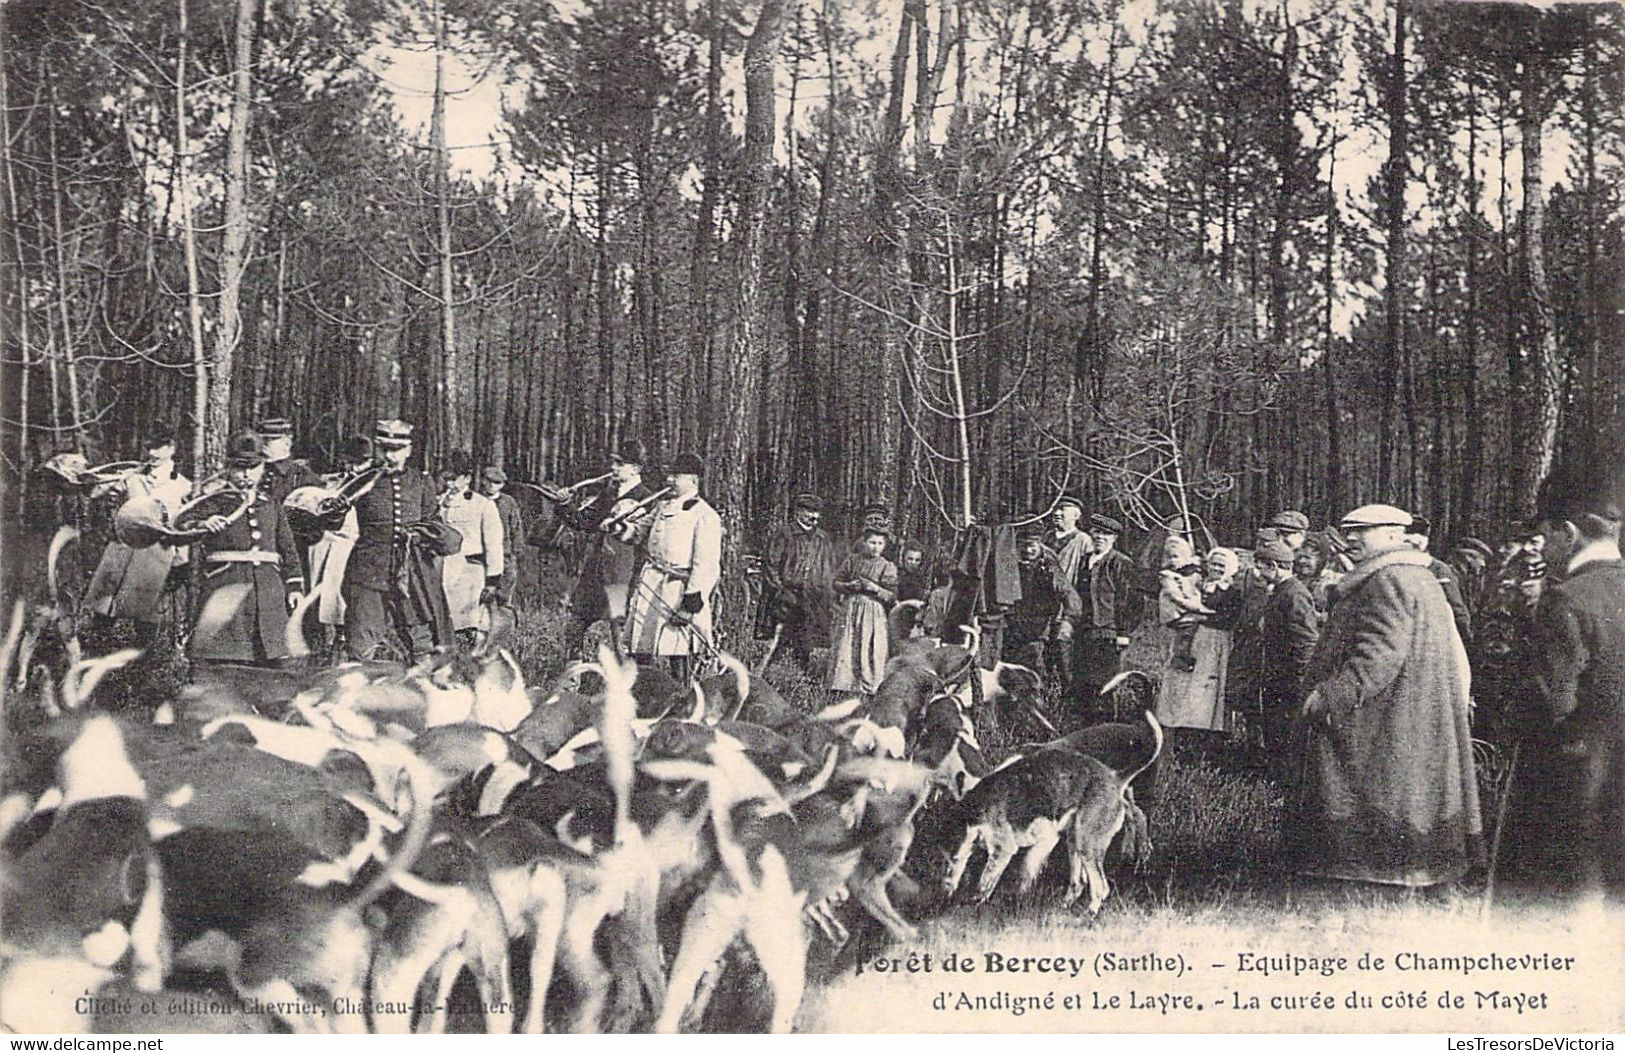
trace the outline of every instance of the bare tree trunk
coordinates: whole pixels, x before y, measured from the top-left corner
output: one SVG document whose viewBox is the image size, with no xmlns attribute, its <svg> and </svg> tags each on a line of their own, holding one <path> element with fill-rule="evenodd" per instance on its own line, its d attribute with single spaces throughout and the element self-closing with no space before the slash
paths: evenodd
<svg viewBox="0 0 1625 1053">
<path fill-rule="evenodd" d="M 1542 187 L 1543 125 L 1548 104 L 1543 95 L 1538 63 L 1525 58 L 1521 94 L 1520 128 L 1524 209 L 1522 220 L 1523 257 L 1528 283 L 1525 320 L 1530 368 L 1535 383 L 1535 399 L 1531 417 L 1532 433 L 1525 437 L 1520 459 L 1518 512 L 1533 512 L 1537 487 L 1550 469 L 1554 457 L 1561 418 L 1562 363 L 1559 358 L 1544 253 L 1544 192 Z"/>
<path fill-rule="evenodd" d="M 179 20 L 179 35 L 175 85 L 177 136 L 177 188 L 187 281 L 187 302 L 194 374 L 194 430 L 192 447 L 194 476 L 201 477 L 211 466 L 211 454 L 220 448 L 223 437 L 211 441 L 207 433 L 210 381 L 210 365 L 205 351 L 202 327 L 202 308 L 195 227 L 193 223 L 190 148 L 185 88 L 188 36 L 187 0 L 178 0 Z"/>
<path fill-rule="evenodd" d="M 66 375 L 75 448 L 82 453 L 85 448 L 85 437 L 83 429 L 83 413 L 68 298 L 68 283 L 65 259 L 66 232 L 64 226 L 61 205 L 63 190 L 58 160 L 56 91 L 53 81 L 51 91 L 51 113 L 48 121 L 54 233 L 53 237 L 57 285 L 57 302 L 60 313 L 63 358 Z"/>
<path fill-rule="evenodd" d="M 730 557 L 740 549 L 747 520 L 746 497 L 750 468 L 749 460 L 755 444 L 754 426 L 766 339 L 766 320 L 763 315 L 763 236 L 773 154 L 775 123 L 774 72 L 787 19 L 788 0 L 764 0 L 744 54 L 746 105 L 745 137 L 740 169 L 741 198 L 737 226 L 737 291 L 735 329 L 726 367 L 730 382 L 724 420 L 712 440 L 710 452 L 720 471 L 715 493 L 727 526 L 726 543 Z"/>
<path fill-rule="evenodd" d="M 446 23 L 443 6 L 438 2 L 434 5 L 435 63 L 433 107 L 431 118 L 431 142 L 434 166 L 433 185 L 435 194 L 441 365 L 436 384 L 441 416 L 439 433 L 435 438 L 438 450 L 445 452 L 465 441 L 462 396 L 459 385 L 460 369 L 456 328 L 454 258 L 452 252 L 449 175 L 450 160 L 446 137 L 445 118 L 444 56 L 447 48 Z"/>
<path fill-rule="evenodd" d="M 1326 188 L 1327 220 L 1325 248 L 1324 297 L 1324 330 L 1325 346 L 1322 357 L 1327 434 L 1326 477 L 1328 516 L 1340 516 L 1345 510 L 1342 475 L 1343 459 L 1340 422 L 1333 357 L 1336 340 L 1333 323 L 1336 298 L 1335 263 L 1339 215 L 1335 187 L 1335 174 L 1339 139 L 1334 135 L 1329 151 L 1329 162 Z"/>
<path fill-rule="evenodd" d="M 7 312 L 5 318 L 15 318 L 20 352 L 20 362 L 17 367 L 19 399 L 19 421 L 16 458 L 18 485 L 16 489 L 16 513 L 20 518 L 25 507 L 30 457 L 30 339 L 29 324 L 30 286 L 25 265 L 18 198 L 16 187 L 10 118 L 9 79 L 6 74 L 4 63 L 0 61 L 0 149 L 5 167 L 6 204 L 5 225 L 11 231 L 17 282 L 15 290 L 7 286 L 7 300 L 15 296 L 16 313 Z M 4 34 L 4 10 L 0 8 L 0 37 Z"/>
<path fill-rule="evenodd" d="M 1395 0 L 1392 49 L 1389 56 L 1384 104 L 1388 135 L 1388 154 L 1383 170 L 1382 226 L 1385 233 L 1386 273 L 1383 350 L 1381 372 L 1378 442 L 1378 497 L 1383 500 L 1395 500 L 1396 475 L 1393 421 L 1397 388 L 1404 380 L 1406 226 L 1404 197 L 1409 163 L 1406 68 L 1407 22 L 1407 0 Z"/>
<path fill-rule="evenodd" d="M 1465 223 L 1465 283 L 1466 300 L 1463 330 L 1463 370 L 1466 429 L 1464 460 L 1462 465 L 1458 518 L 1463 530 L 1470 532 L 1475 528 L 1483 438 L 1483 422 L 1479 402 L 1478 366 L 1479 294 L 1478 202 L 1480 189 L 1477 161 L 1478 96 L 1476 88 L 1469 87 L 1468 133 L 1467 212 Z"/>
<path fill-rule="evenodd" d="M 223 442 L 231 427 L 232 390 L 235 362 L 242 336 L 241 313 L 241 290 L 247 258 L 250 224 L 247 202 L 249 125 L 252 117 L 252 70 L 255 21 L 255 0 L 237 0 L 235 49 L 230 126 L 226 157 L 224 219 L 220 264 L 219 319 L 212 362 L 206 430 L 214 442 Z"/>
</svg>

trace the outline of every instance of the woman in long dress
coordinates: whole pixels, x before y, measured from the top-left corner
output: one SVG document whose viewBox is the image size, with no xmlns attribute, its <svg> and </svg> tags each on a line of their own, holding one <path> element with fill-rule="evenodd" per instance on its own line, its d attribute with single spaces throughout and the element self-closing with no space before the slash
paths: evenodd
<svg viewBox="0 0 1625 1053">
<path fill-rule="evenodd" d="M 895 599 L 898 574 L 895 565 L 882 556 L 888 539 L 885 530 L 870 527 L 864 531 L 858 550 L 848 555 L 836 574 L 834 589 L 844 599 L 841 617 L 837 620 L 831 652 L 829 687 L 834 692 L 855 692 L 870 696 L 876 691 L 883 677 L 888 654 L 888 634 L 887 611 Z"/>
<path fill-rule="evenodd" d="M 1240 561 L 1233 550 L 1223 547 L 1210 550 L 1204 559 L 1204 579 L 1201 586 L 1204 603 L 1213 613 L 1204 616 L 1190 643 L 1190 662 L 1175 662 L 1176 652 L 1171 648 L 1164 666 L 1156 712 L 1159 721 L 1166 727 L 1221 732 L 1226 731 L 1225 680 L 1231 645 L 1231 630 L 1241 596 L 1231 586 Z"/>
</svg>

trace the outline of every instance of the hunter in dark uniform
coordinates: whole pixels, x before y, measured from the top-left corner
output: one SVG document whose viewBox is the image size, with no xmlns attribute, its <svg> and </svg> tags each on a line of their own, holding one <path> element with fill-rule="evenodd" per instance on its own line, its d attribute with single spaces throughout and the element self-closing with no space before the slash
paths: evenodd
<svg viewBox="0 0 1625 1053">
<path fill-rule="evenodd" d="M 796 496 L 790 521 L 777 527 L 769 538 L 763 563 L 764 588 L 756 623 L 756 638 L 767 639 L 779 633 L 782 648 L 806 671 L 810 671 L 811 650 L 827 646 L 835 599 L 833 585 L 837 562 L 832 541 L 819 525 L 822 515 L 822 500 L 815 495 L 804 493 Z"/>
<path fill-rule="evenodd" d="M 301 487 L 323 485 L 320 478 L 305 462 L 292 459 L 293 426 L 289 418 L 275 417 L 259 421 L 256 431 L 261 440 L 265 459 L 263 488 L 280 507 L 292 491 Z M 320 535 L 306 537 L 296 534 L 295 538 L 300 566 L 307 581 L 311 578 L 309 548 L 320 539 Z"/>
<path fill-rule="evenodd" d="M 290 420 L 278 417 L 260 421 L 256 430 L 262 441 L 265 460 L 262 488 L 280 505 L 293 490 L 301 487 L 323 485 L 320 477 L 303 462 L 292 458 L 293 426 Z"/>
<path fill-rule="evenodd" d="M 1074 585 L 1082 603 L 1082 623 L 1074 634 L 1073 681 L 1076 702 L 1084 712 L 1099 705 L 1098 696 L 1103 685 L 1120 671 L 1121 655 L 1128 645 L 1128 637 L 1139 617 L 1140 595 L 1136 587 L 1137 568 L 1132 558 L 1114 548 L 1123 526 L 1117 519 L 1097 513 L 1091 516 L 1089 531 L 1094 548 L 1080 565 Z"/>
<path fill-rule="evenodd" d="M 195 545 L 194 556 L 203 565 L 195 626 L 187 649 L 192 660 L 256 664 L 273 663 L 290 655 L 285 638 L 289 612 L 306 588 L 293 537 L 280 503 L 266 488 L 260 438 L 248 433 L 234 438 L 226 462 L 232 484 L 256 492 L 243 514 L 227 524 L 221 516 L 203 523 L 217 528 Z"/>
<path fill-rule="evenodd" d="M 636 546 L 603 530 L 621 512 L 648 499 L 652 493 L 641 479 L 648 452 L 639 440 L 623 442 L 611 459 L 612 478 L 584 508 L 560 511 L 570 527 L 585 534 L 587 551 L 569 599 L 570 622 L 565 641 L 567 654 L 578 654 L 588 628 L 597 621 L 609 620 L 617 631 L 612 638 L 619 638 L 619 628 L 626 618 L 628 597 L 637 561 Z"/>
<path fill-rule="evenodd" d="M 462 538 L 441 520 L 435 485 L 426 474 L 405 466 L 412 452 L 412 426 L 400 420 L 379 421 L 373 437 L 377 455 L 386 470 L 373 487 L 355 502 L 358 535 L 346 567 L 342 593 L 346 606 L 346 632 L 351 658 L 372 658 L 380 648 L 393 642 L 412 658 L 426 654 L 436 646 L 449 646 L 453 638 L 442 582 L 441 558 L 460 551 Z"/>
</svg>

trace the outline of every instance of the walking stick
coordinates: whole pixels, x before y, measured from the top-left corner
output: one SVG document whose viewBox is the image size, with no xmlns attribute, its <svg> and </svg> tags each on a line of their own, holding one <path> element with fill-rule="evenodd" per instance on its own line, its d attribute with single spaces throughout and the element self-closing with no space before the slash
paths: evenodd
<svg viewBox="0 0 1625 1053">
<path fill-rule="evenodd" d="M 1489 856 L 1487 863 L 1487 878 L 1481 916 L 1488 917 L 1493 903 L 1498 863 L 1511 794 L 1518 764 L 1521 742 L 1514 740 L 1505 778 L 1497 806 Z"/>
<path fill-rule="evenodd" d="M 783 622 L 777 622 L 766 654 L 757 667 L 756 672 L 759 675 L 763 674 L 777 653 L 781 645 L 785 626 Z"/>
</svg>

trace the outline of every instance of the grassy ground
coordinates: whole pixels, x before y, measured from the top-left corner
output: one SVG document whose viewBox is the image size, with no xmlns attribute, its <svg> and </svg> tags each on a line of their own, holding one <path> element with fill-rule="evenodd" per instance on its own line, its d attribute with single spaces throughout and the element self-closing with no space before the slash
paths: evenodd
<svg viewBox="0 0 1625 1053">
<path fill-rule="evenodd" d="M 846 948 L 813 947 L 812 981 L 798 1025 L 810 1031 L 1212 1030 L 1442 1030 L 1490 1031 L 1619 1030 L 1622 1021 L 1617 977 L 1625 966 L 1625 920 L 1598 907 L 1509 911 L 1482 918 L 1479 888 L 1424 896 L 1367 887 L 1295 881 L 1282 870 L 1277 849 L 1282 801 L 1277 789 L 1226 754 L 1175 740 L 1158 774 L 1156 801 L 1148 811 L 1156 852 L 1140 873 L 1119 865 L 1112 873 L 1113 895 L 1093 919 L 1063 906 L 1064 862 L 1055 858 L 1033 897 L 1021 898 L 1003 890 L 985 907 L 904 901 L 903 910 L 921 922 L 921 937 L 911 946 L 889 945 L 873 931 L 862 932 Z M 520 626 L 511 648 L 532 682 L 546 682 L 573 658 L 562 647 L 562 564 L 549 561 L 541 588 L 520 599 Z M 1406 950 L 1434 955 L 1543 952 L 1574 956 L 1573 969 L 1479 972 L 1398 970 L 1393 958 Z M 1248 953 L 1348 958 L 1332 975 L 1240 975 L 1238 955 Z M 124 690 L 150 705 L 174 690 L 185 663 L 164 655 Z M 796 704 L 810 710 L 827 700 L 818 683 L 781 661 L 768 677 Z M 990 956 L 1080 959 L 1079 974 L 989 972 Z M 1136 637 L 1126 664 L 1155 669 L 1161 642 L 1150 633 Z M 753 665 L 762 643 L 737 636 L 724 644 Z M 948 955 L 970 960 L 978 971 L 944 970 Z M 1387 958 L 1387 969 L 1357 968 L 1363 954 Z M 1440 993 L 1465 998 L 1463 1005 L 1438 1010 Z M 752 969 L 730 970 L 742 985 L 754 986 Z M 1075 720 L 1051 706 L 1064 731 Z M 1104 969 L 1114 962 L 1140 963 L 1140 969 Z"/>
</svg>

